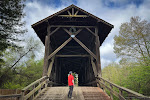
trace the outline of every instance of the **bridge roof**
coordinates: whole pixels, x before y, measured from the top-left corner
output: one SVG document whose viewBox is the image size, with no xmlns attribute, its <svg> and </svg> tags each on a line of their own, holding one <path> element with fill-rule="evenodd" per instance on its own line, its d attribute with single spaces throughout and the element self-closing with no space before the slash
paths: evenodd
<svg viewBox="0 0 150 100">
<path fill-rule="evenodd" d="M 76 9 L 76 11 L 78 10 L 80 14 L 81 15 L 84 15 L 83 14 L 88 16 L 89 17 L 85 17 L 83 16 L 82 19 L 81 18 L 77 18 L 77 20 L 80 20 L 76 22 L 73 22 L 73 25 L 80 26 L 84 26 L 88 25 L 87 26 L 91 25 L 99 27 L 98 28 L 98 33 L 100 42 L 100 46 L 101 45 L 114 26 L 111 24 L 105 21 L 90 13 L 72 4 L 72 5 L 69 6 L 47 17 L 46 18 L 39 21 L 32 25 L 32 27 L 35 31 L 43 43 L 44 45 L 45 43 L 45 37 L 47 34 L 47 28 L 48 24 L 53 25 L 58 25 L 62 24 L 60 22 L 57 21 L 68 19 L 66 20 L 71 19 L 67 17 L 65 18 L 59 15 L 65 14 L 72 8 Z M 83 23 L 81 24 L 78 23 L 79 21 L 82 22 L 80 21 L 83 20 L 84 24 Z M 69 23 L 62 23 L 65 24 L 71 25 L 69 24 L 71 23 L 67 24 Z M 73 18 L 74 18 L 74 16 L 70 17 Z M 60 23 L 61 24 L 57 24 L 59 23 Z"/>
</svg>

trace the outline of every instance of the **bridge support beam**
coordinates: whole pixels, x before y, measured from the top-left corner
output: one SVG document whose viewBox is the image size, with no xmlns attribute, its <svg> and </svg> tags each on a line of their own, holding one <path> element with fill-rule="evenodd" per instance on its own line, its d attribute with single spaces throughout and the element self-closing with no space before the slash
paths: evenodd
<svg viewBox="0 0 150 100">
<path fill-rule="evenodd" d="M 91 57 L 91 62 L 93 70 L 95 77 L 97 76 L 97 70 L 94 60 L 93 62 L 93 57 Z"/>
<path fill-rule="evenodd" d="M 47 72 L 49 60 L 47 59 L 49 54 L 49 43 L 50 39 L 49 36 L 46 36 L 45 39 L 45 50 L 44 61 L 43 72 L 43 76 L 46 76 L 47 74 Z"/>
<path fill-rule="evenodd" d="M 52 69 L 54 63 L 55 57 L 52 57 L 48 68 L 47 76 L 50 77 Z"/>
<path fill-rule="evenodd" d="M 101 66 L 100 55 L 100 51 L 99 46 L 100 48 L 100 43 L 98 33 L 98 28 L 96 26 L 95 31 L 96 37 L 96 41 L 95 46 L 96 44 L 95 48 L 96 46 L 96 54 L 97 60 L 96 65 L 97 63 L 97 68 L 98 76 L 101 76 L 102 75 L 101 70 Z"/>
</svg>

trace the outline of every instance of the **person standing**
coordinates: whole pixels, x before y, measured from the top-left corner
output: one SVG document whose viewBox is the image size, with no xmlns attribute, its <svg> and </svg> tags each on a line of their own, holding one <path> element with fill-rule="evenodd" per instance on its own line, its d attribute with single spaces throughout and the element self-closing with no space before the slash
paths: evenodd
<svg viewBox="0 0 150 100">
<path fill-rule="evenodd" d="M 69 72 L 68 80 L 69 90 L 68 94 L 68 98 L 69 98 L 73 99 L 72 95 L 74 84 L 74 76 L 72 75 L 72 71 Z"/>
</svg>

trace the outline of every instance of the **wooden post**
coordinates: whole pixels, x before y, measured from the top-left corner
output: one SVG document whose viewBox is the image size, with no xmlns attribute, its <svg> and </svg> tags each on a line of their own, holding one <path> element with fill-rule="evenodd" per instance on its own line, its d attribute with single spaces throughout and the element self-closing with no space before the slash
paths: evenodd
<svg viewBox="0 0 150 100">
<path fill-rule="evenodd" d="M 113 100 L 113 94 L 110 90 L 110 96 L 111 100 Z M 110 87 L 112 91 L 113 89 L 113 87 L 110 83 Z"/>
<path fill-rule="evenodd" d="M 47 60 L 49 53 L 49 45 L 48 40 L 49 42 L 49 37 L 47 35 L 45 38 L 45 50 L 44 61 L 43 72 L 43 76 L 46 76 L 47 74 L 48 62 L 48 58 Z"/>
<path fill-rule="evenodd" d="M 23 89 L 21 92 L 21 100 L 24 100 L 25 91 Z"/>
<path fill-rule="evenodd" d="M 36 93 L 33 93 L 33 94 L 30 98 L 32 100 L 34 99 L 35 95 L 34 95 Z M 35 89 L 35 85 L 33 85 L 33 91 Z"/>
<path fill-rule="evenodd" d="M 132 98 L 130 96 L 132 94 L 128 93 L 128 97 L 129 97 L 128 100 L 132 100 Z"/>
<path fill-rule="evenodd" d="M 38 91 L 39 94 L 41 91 L 41 87 Z M 38 84 L 42 83 L 41 82 L 40 80 Z"/>
<path fill-rule="evenodd" d="M 45 50 L 44 61 L 43 72 L 43 76 L 46 76 L 47 74 L 47 70 L 49 65 L 49 61 L 48 57 L 50 53 L 50 26 L 48 24 L 47 30 L 47 34 L 45 38 Z"/>
<path fill-rule="evenodd" d="M 122 97 L 123 96 L 123 92 L 122 89 L 119 89 L 119 93 Z M 121 97 L 119 95 L 119 99 L 121 100 Z"/>
<path fill-rule="evenodd" d="M 103 85 L 104 83 L 103 87 L 103 91 L 106 93 L 106 92 L 105 88 L 106 90 L 105 85 L 105 81 L 103 79 Z"/>
<path fill-rule="evenodd" d="M 100 55 L 100 51 L 99 46 L 100 48 L 100 43 L 98 33 L 98 28 L 96 26 L 95 30 L 96 38 L 96 53 L 97 59 L 96 63 L 97 61 L 97 66 L 98 76 L 102 76 L 101 69 Z"/>
<path fill-rule="evenodd" d="M 46 79 L 45 87 L 43 88 L 47 88 L 48 86 L 49 79 Z"/>
<path fill-rule="evenodd" d="M 102 87 L 101 82 L 100 84 L 101 78 L 99 81 L 97 78 L 96 82 L 97 80 L 97 87 L 98 85 L 101 89 Z"/>
</svg>

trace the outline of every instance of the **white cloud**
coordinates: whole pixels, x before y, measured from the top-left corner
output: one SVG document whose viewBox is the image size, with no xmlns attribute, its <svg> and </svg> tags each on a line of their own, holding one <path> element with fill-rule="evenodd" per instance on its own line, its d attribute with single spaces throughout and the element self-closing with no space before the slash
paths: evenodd
<svg viewBox="0 0 150 100">
<path fill-rule="evenodd" d="M 38 36 L 36 34 L 31 26 L 33 24 L 53 14 L 61 10 L 62 9 L 66 8 L 65 7 L 64 5 L 68 4 L 64 2 L 61 3 L 65 4 L 60 6 L 61 7 L 55 7 L 53 4 L 49 5 L 41 4 L 41 2 L 37 0 L 33 0 L 33 3 L 32 1 L 28 1 L 26 2 L 26 6 L 24 10 L 24 11 L 26 15 L 24 19 L 22 19 L 26 21 L 26 27 L 28 31 L 24 38 L 34 37 L 35 39 L 36 41 L 36 39 L 40 40 Z M 44 52 L 42 51 L 46 50 L 44 48 L 44 44 L 41 48 L 41 52 L 39 53 L 38 51 L 36 57 L 38 61 L 41 57 L 45 56 L 44 55 Z"/>
</svg>

